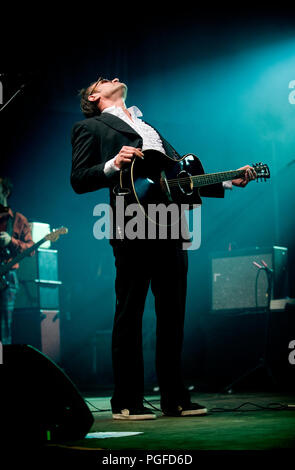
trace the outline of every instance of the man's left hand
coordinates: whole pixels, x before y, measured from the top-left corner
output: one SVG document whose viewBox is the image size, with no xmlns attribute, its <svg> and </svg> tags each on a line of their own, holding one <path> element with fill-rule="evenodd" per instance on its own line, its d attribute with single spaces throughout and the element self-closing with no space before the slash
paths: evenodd
<svg viewBox="0 0 295 470">
<path fill-rule="evenodd" d="M 0 231 L 0 247 L 5 247 L 9 244 L 11 240 L 11 236 L 6 232 L 2 231 L 1 233 Z"/>
<path fill-rule="evenodd" d="M 241 178 L 236 179 L 232 180 L 232 184 L 235 186 L 240 187 L 245 187 L 251 180 L 255 180 L 257 176 L 255 171 L 254 168 L 248 165 L 245 166 L 238 169 L 239 170 L 245 170 L 245 173 L 243 177 Z"/>
</svg>

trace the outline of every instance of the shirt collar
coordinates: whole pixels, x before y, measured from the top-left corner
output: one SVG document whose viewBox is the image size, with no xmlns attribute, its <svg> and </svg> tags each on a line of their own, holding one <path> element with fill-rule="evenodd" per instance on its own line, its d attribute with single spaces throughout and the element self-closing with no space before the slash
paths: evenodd
<svg viewBox="0 0 295 470">
<path fill-rule="evenodd" d="M 107 112 L 116 116 L 119 117 L 125 116 L 125 114 L 122 109 L 123 108 L 114 105 L 114 106 L 109 107 L 104 109 L 102 112 L 103 113 Z M 137 106 L 132 106 L 126 109 L 131 113 L 132 118 L 138 118 L 143 116 L 142 112 L 140 110 Z"/>
</svg>

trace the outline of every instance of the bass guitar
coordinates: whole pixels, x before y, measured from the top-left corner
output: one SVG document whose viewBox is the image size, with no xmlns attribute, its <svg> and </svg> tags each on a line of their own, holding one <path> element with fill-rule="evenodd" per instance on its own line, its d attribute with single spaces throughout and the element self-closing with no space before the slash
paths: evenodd
<svg viewBox="0 0 295 470">
<path fill-rule="evenodd" d="M 13 266 L 18 263 L 27 256 L 28 256 L 41 245 L 48 240 L 54 242 L 58 240 L 59 236 L 68 233 L 68 229 L 66 227 L 62 227 L 55 230 L 48 234 L 32 246 L 20 253 L 8 262 L 2 261 L 0 265 L 0 291 L 5 289 L 8 285 L 8 282 L 6 278 L 6 274 L 10 271 Z"/>
</svg>

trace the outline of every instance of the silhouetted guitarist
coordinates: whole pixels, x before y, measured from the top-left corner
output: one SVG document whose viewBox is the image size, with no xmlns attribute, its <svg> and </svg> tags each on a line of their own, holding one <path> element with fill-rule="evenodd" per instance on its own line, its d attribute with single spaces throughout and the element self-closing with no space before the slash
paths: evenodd
<svg viewBox="0 0 295 470">
<path fill-rule="evenodd" d="M 12 184 L 8 177 L 0 177 L 0 262 L 4 263 L 13 258 L 19 253 L 32 246 L 34 243 L 32 239 L 30 227 L 28 221 L 25 216 L 18 212 L 13 212 L 6 201 L 11 194 L 12 188 Z M 12 340 L 12 321 L 16 295 L 18 287 L 18 281 L 16 271 L 19 268 L 17 263 L 6 275 L 7 287 L 0 291 L 0 341 L 4 344 L 11 344 Z"/>
</svg>

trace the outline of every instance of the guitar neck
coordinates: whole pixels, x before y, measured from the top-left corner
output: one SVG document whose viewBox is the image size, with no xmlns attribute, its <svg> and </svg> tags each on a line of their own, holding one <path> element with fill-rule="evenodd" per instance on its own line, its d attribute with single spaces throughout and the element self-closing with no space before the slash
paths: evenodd
<svg viewBox="0 0 295 470">
<path fill-rule="evenodd" d="M 5 270 L 6 273 L 7 272 L 16 264 L 21 261 L 21 260 L 27 256 L 28 256 L 42 244 L 46 241 L 46 237 L 44 237 L 32 246 L 28 248 L 14 257 L 12 260 L 7 263 L 4 264 L 6 265 L 1 266 L 1 271 L 3 275 Z"/>
<path fill-rule="evenodd" d="M 243 177 L 245 173 L 245 170 L 231 170 L 233 171 L 222 172 L 207 174 L 192 176 L 193 183 L 194 187 L 199 187 L 214 184 L 223 182 L 231 180 L 238 178 Z"/>
</svg>

